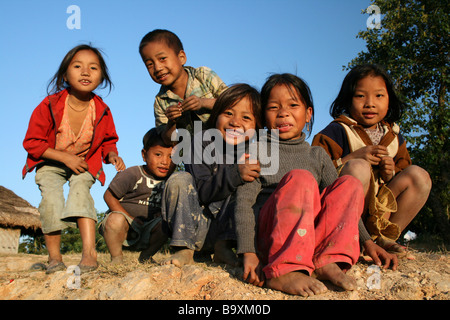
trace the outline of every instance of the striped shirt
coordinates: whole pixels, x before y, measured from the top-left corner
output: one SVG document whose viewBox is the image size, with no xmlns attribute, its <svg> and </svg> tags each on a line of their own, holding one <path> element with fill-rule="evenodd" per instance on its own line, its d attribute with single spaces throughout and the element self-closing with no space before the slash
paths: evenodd
<svg viewBox="0 0 450 320">
<path fill-rule="evenodd" d="M 218 75 L 208 67 L 201 67 L 195 68 L 187 66 L 183 66 L 188 74 L 188 81 L 185 96 L 186 98 L 190 96 L 194 95 L 200 98 L 215 99 L 227 88 L 226 84 L 222 81 Z M 165 112 L 169 106 L 183 102 L 184 98 L 177 95 L 168 88 L 162 85 L 161 88 L 155 99 L 154 107 L 155 123 L 157 127 L 168 122 Z M 185 119 L 179 119 L 182 121 L 177 121 L 177 127 L 181 127 L 193 132 L 193 121 L 200 120 L 205 124 L 209 118 L 210 114 L 210 109 L 203 108 L 185 114 Z"/>
</svg>

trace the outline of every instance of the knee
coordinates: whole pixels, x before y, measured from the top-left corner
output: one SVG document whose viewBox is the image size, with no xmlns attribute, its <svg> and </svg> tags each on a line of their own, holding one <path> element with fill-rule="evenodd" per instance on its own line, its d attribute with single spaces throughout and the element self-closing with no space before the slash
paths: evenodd
<svg viewBox="0 0 450 320">
<path fill-rule="evenodd" d="M 181 171 L 182 172 L 178 172 L 171 175 L 166 182 L 166 189 L 173 190 L 177 189 L 175 190 L 183 189 L 187 187 L 192 186 L 194 182 L 191 174 L 187 172 Z"/>
<path fill-rule="evenodd" d="M 371 176 L 371 167 L 370 163 L 365 160 L 361 159 L 354 159 L 346 162 L 340 173 L 341 176 L 345 175 L 349 175 L 354 177 L 358 179 L 364 186 L 369 184 Z"/>
<path fill-rule="evenodd" d="M 356 197 L 361 197 L 359 198 L 364 199 L 364 190 L 363 185 L 359 179 L 351 175 L 343 175 L 345 176 L 340 176 L 336 181 L 343 189 L 348 190 Z"/>
<path fill-rule="evenodd" d="M 431 189 L 432 185 L 432 181 L 427 171 L 420 167 L 415 165 L 411 165 L 403 171 L 409 177 L 411 181 L 410 183 L 413 184 L 419 188 L 424 192 L 430 193 L 429 192 Z"/>
<path fill-rule="evenodd" d="M 295 169 L 290 171 L 282 178 L 286 182 L 291 181 L 289 182 L 303 184 L 317 183 L 315 178 L 312 173 L 307 170 L 299 169 Z"/>
<path fill-rule="evenodd" d="M 114 212 L 111 212 L 108 216 L 104 226 L 104 229 L 105 233 L 113 231 L 117 232 L 120 231 L 127 231 L 128 223 L 124 216 L 122 214 Z"/>
</svg>

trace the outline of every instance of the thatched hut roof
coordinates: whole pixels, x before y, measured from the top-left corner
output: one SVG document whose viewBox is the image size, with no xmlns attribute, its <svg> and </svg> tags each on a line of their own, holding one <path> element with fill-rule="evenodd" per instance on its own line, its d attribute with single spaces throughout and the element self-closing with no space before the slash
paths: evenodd
<svg viewBox="0 0 450 320">
<path fill-rule="evenodd" d="M 19 228 L 26 233 L 36 233 L 41 227 L 38 210 L 25 200 L 17 195 L 12 191 L 0 185 L 0 227 L 7 228 Z"/>
</svg>

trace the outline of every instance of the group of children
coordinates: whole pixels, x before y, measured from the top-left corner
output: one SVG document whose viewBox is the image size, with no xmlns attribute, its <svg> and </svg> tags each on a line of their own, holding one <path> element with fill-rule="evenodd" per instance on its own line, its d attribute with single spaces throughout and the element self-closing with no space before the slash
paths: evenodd
<svg viewBox="0 0 450 320">
<path fill-rule="evenodd" d="M 215 72 L 206 67 L 193 68 L 186 66 L 186 54 L 178 37 L 170 31 L 157 29 L 144 36 L 138 49 L 151 78 L 162 86 L 154 101 L 155 127 L 144 135 L 142 154 L 144 165 L 126 168 L 116 148 L 118 139 L 110 109 L 94 91 L 98 86 L 111 86 L 107 68 L 100 52 L 91 46 L 80 45 L 68 52 L 49 85 L 48 95 L 33 112 L 23 144 L 28 154 L 24 175 L 36 168 L 36 178 L 42 197 L 39 209 L 45 241 L 49 256 L 46 273 L 65 269 L 60 251 L 61 231 L 68 226 L 78 226 L 83 244 L 82 257 L 79 266 L 83 273 L 98 268 L 95 246 L 96 212 L 89 189 L 97 178 L 103 186 L 105 179 L 101 162 L 114 164 L 118 172 L 103 195 L 109 210 L 98 228 L 105 240 L 114 263 L 123 261 L 123 246 L 140 252 L 139 262 L 148 261 L 168 241 L 174 253 L 161 264 L 183 265 L 193 263 L 195 253 L 213 254 L 216 262 L 243 267 L 243 279 L 249 283 L 303 296 L 319 294 L 327 290 L 321 280 L 327 280 L 347 290 L 356 289 L 356 281 L 345 273 L 358 259 L 362 249 L 378 265 L 395 269 L 405 250 L 396 240 L 426 202 L 431 188 L 431 181 L 426 171 L 412 164 L 397 124 L 403 107 L 386 72 L 377 65 L 364 65 L 353 68 L 345 78 L 340 91 L 329 111 L 335 120 L 315 136 L 311 146 L 305 139 L 312 129 L 314 114 L 312 94 L 304 80 L 292 74 L 275 74 L 269 77 L 260 92 L 248 84 L 225 85 Z M 171 156 L 176 152 L 177 132 L 182 129 L 188 130 L 195 140 L 200 134 L 202 154 L 209 152 L 211 157 L 198 159 L 198 149 L 191 148 L 182 169 L 176 171 Z M 264 159 L 251 159 L 250 144 L 256 144 L 260 155 L 278 153 L 279 167 L 271 171 Z M 63 185 L 69 181 L 67 202 L 63 194 Z M 218 134 L 214 137 L 205 138 L 212 128 Z M 267 133 L 267 140 L 258 139 L 262 130 Z M 199 123 L 201 130 L 194 131 L 194 126 Z"/>
</svg>

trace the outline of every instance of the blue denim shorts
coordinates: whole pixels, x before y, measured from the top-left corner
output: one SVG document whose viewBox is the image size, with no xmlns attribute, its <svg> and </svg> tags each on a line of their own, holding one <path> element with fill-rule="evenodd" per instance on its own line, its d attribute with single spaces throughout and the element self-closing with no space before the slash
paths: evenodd
<svg viewBox="0 0 450 320">
<path fill-rule="evenodd" d="M 82 217 L 89 218 L 97 221 L 97 216 L 93 198 L 90 193 L 90 189 L 95 182 L 94 178 L 89 172 L 85 172 L 78 175 L 64 165 L 51 165 L 42 165 L 36 172 L 35 180 L 41 192 L 42 199 L 39 205 L 39 210 L 43 234 L 62 230 L 68 227 L 76 227 L 76 219 Z M 69 189 L 66 202 L 64 195 L 64 190 L 63 186 L 67 181 L 69 184 Z"/>
</svg>

